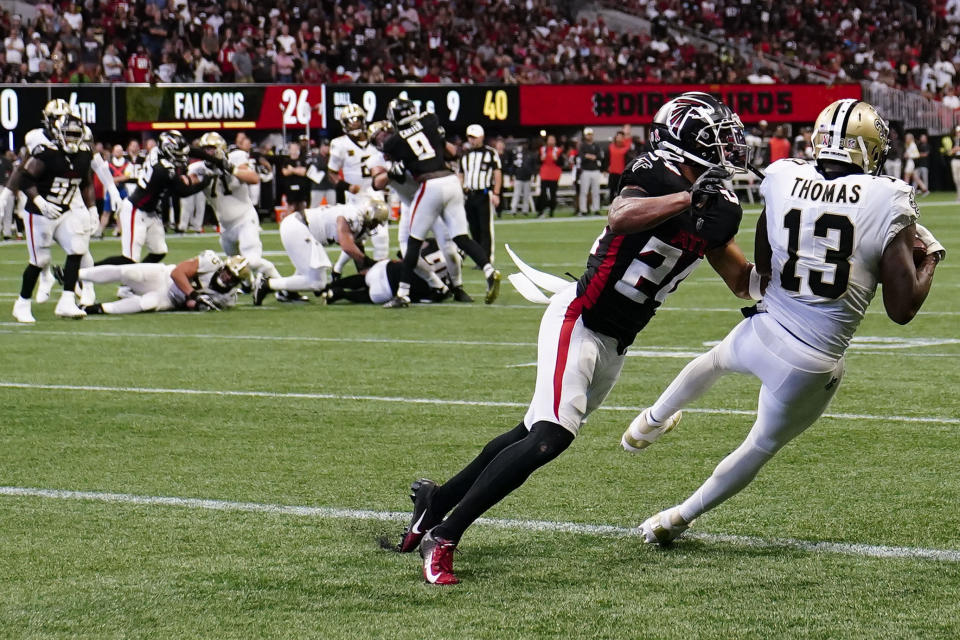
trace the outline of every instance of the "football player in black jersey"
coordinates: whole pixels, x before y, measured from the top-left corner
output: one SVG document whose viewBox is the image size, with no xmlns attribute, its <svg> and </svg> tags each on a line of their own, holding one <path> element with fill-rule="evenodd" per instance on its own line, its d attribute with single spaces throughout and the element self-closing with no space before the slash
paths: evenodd
<svg viewBox="0 0 960 640">
<path fill-rule="evenodd" d="M 171 129 L 160 134 L 157 147 L 148 154 L 132 192 L 122 202 L 116 215 L 121 227 L 122 256 L 113 256 L 97 262 L 98 266 L 104 264 L 127 264 L 139 262 L 143 246 L 147 245 L 148 253 L 143 262 L 160 262 L 168 251 L 164 235 L 163 212 L 171 197 L 182 198 L 202 191 L 216 176 L 212 173 L 201 178 L 195 175 L 187 175 L 185 170 L 191 147 L 179 131 Z"/>
<path fill-rule="evenodd" d="M 410 283 L 420 254 L 421 245 L 438 217 L 442 217 L 446 223 L 454 242 L 482 269 L 487 282 L 486 304 L 492 303 L 499 294 L 501 274 L 491 265 L 489 256 L 479 244 L 469 237 L 462 186 L 458 178 L 445 164 L 445 154 L 454 155 L 456 149 L 445 141 L 443 130 L 436 115 L 432 113 L 419 114 L 415 104 L 411 100 L 395 99 L 387 106 L 388 117 L 395 127 L 395 133 L 389 134 L 385 131 L 375 141 L 388 159 L 402 162 L 420 185 L 415 197 L 411 218 L 411 227 L 404 260 L 404 270 L 397 294 L 383 307 L 390 308 L 408 307 Z"/>
<path fill-rule="evenodd" d="M 601 404 L 619 377 L 627 349 L 670 292 L 706 257 L 737 297 L 750 298 L 752 267 L 734 241 L 743 212 L 735 196 L 722 185 L 730 170 L 745 170 L 748 159 L 742 124 L 732 110 L 705 93 L 686 93 L 668 102 L 656 114 L 650 139 L 652 150 L 638 157 L 622 178 L 620 195 L 610 204 L 607 226 L 594 243 L 582 278 L 555 293 L 541 323 L 538 345 L 538 364 L 535 391 L 526 415 L 516 427 L 490 441 L 475 459 L 442 486 L 424 478 L 411 485 L 414 513 L 397 549 L 405 553 L 420 547 L 425 578 L 432 584 L 458 583 L 452 568 L 453 552 L 465 530 L 486 511 L 522 484 L 533 471 L 551 461 L 571 444 L 586 417 Z"/>
<path fill-rule="evenodd" d="M 18 322 L 33 323 L 30 300 L 40 273 L 51 262 L 50 247 L 55 239 L 67 255 L 64 270 L 64 291 L 55 309 L 55 314 L 60 317 L 81 318 L 86 314 L 77 306 L 74 290 L 77 284 L 80 262 L 88 247 L 89 238 L 88 221 L 95 204 L 91 166 L 92 152 L 83 142 L 84 128 L 82 120 L 72 111 L 60 116 L 53 125 L 51 133 L 54 140 L 38 146 L 32 150 L 27 158 L 11 175 L 8 185 L 11 191 L 22 190 L 27 197 L 26 212 L 27 243 L 29 262 L 23 274 L 20 296 L 14 305 L 13 314 Z M 81 212 L 69 206 L 78 190 L 87 209 Z"/>
</svg>

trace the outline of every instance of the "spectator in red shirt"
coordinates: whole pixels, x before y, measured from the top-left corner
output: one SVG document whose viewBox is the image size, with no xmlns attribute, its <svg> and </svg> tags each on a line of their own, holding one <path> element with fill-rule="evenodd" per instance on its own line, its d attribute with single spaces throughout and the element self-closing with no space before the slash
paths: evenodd
<svg viewBox="0 0 960 640">
<path fill-rule="evenodd" d="M 785 130 L 783 126 L 778 126 L 775 130 L 769 142 L 770 160 L 771 164 L 777 160 L 790 157 L 791 151 L 791 144 L 785 134 Z"/>
<path fill-rule="evenodd" d="M 546 140 L 546 144 L 540 148 L 540 165 L 541 192 L 538 204 L 539 217 L 543 217 L 546 213 L 547 208 L 549 208 L 549 216 L 553 217 L 557 202 L 557 187 L 562 171 L 564 159 L 563 149 L 557 146 L 555 136 L 549 135 Z"/>
<path fill-rule="evenodd" d="M 128 61 L 127 78 L 130 83 L 144 83 L 149 82 L 152 71 L 152 63 L 149 56 L 146 53 L 143 45 L 138 45 L 135 53 L 131 55 Z"/>
<path fill-rule="evenodd" d="M 217 61 L 220 67 L 221 73 L 221 82 L 230 82 L 234 81 L 235 75 L 235 68 L 233 64 L 233 57 L 236 50 L 233 43 L 230 31 L 231 30 L 227 29 L 225 35 L 224 43 L 217 56 Z"/>
<path fill-rule="evenodd" d="M 611 202 L 619 194 L 619 184 L 620 178 L 625 168 L 625 159 L 626 155 L 630 149 L 630 140 L 626 138 L 623 131 L 617 131 L 614 138 L 608 146 L 608 176 L 609 198 Z"/>
</svg>

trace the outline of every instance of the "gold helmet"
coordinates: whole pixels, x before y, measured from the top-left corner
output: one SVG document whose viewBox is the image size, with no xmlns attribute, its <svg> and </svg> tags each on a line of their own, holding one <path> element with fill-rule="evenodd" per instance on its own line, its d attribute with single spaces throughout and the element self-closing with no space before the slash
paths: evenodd
<svg viewBox="0 0 960 640">
<path fill-rule="evenodd" d="M 355 139 L 360 139 L 365 138 L 367 134 L 365 126 L 366 113 L 362 107 L 354 102 L 342 108 L 339 117 L 339 122 L 345 134 Z"/>
<path fill-rule="evenodd" d="M 389 214 L 389 208 L 387 204 L 380 200 L 370 199 L 365 206 L 363 212 L 364 220 L 366 221 L 369 228 L 375 227 L 387 221 Z"/>
<path fill-rule="evenodd" d="M 217 132 L 211 131 L 202 135 L 197 142 L 198 146 L 205 148 L 213 148 L 218 155 L 225 156 L 227 151 L 227 144 L 224 138 Z"/>
<path fill-rule="evenodd" d="M 856 165 L 869 174 L 878 175 L 884 164 L 889 148 L 889 127 L 871 104 L 854 99 L 842 99 L 831 104 L 822 111 L 816 121 L 814 129 L 814 140 L 815 156 L 818 161 L 829 160 Z"/>
<path fill-rule="evenodd" d="M 249 267 L 247 258 L 239 255 L 235 255 L 227 258 L 224 262 L 225 268 L 241 282 L 250 280 L 251 272 Z"/>
<path fill-rule="evenodd" d="M 45 106 L 42 113 L 42 119 L 47 128 L 52 130 L 54 123 L 62 116 L 73 113 L 73 109 L 66 100 L 58 98 L 49 101 Z"/>
<path fill-rule="evenodd" d="M 385 141 L 390 135 L 396 131 L 394 124 L 387 120 L 374 121 L 367 128 L 368 138 L 377 148 L 382 150 L 383 145 Z"/>
</svg>

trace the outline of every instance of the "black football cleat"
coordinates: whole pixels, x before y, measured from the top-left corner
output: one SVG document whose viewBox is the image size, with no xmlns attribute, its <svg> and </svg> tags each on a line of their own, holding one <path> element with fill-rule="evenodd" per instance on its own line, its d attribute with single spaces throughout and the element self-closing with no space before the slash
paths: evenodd
<svg viewBox="0 0 960 640">
<path fill-rule="evenodd" d="M 412 483 L 410 497 L 414 505 L 413 514 L 400 542 L 397 546 L 397 551 L 401 553 L 408 553 L 417 549 L 425 533 L 442 521 L 442 514 L 439 518 L 434 514 L 430 513 L 431 502 L 437 487 L 433 481 L 423 478 Z"/>
<path fill-rule="evenodd" d="M 462 286 L 457 286 L 452 289 L 453 298 L 456 302 L 467 303 L 471 303 L 475 300 L 464 290 Z"/>
</svg>

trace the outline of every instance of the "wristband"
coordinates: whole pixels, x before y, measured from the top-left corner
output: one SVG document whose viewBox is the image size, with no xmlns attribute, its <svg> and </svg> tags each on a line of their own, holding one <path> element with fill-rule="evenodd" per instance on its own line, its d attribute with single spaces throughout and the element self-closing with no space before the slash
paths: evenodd
<svg viewBox="0 0 960 640">
<path fill-rule="evenodd" d="M 750 298 L 754 300 L 761 300 L 763 296 L 761 288 L 761 277 L 755 265 L 751 265 L 751 270 L 749 276 L 748 290 Z"/>
</svg>

